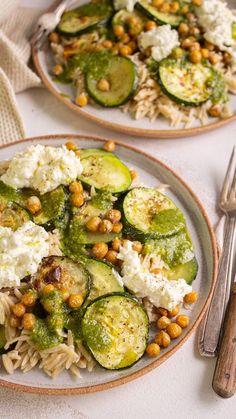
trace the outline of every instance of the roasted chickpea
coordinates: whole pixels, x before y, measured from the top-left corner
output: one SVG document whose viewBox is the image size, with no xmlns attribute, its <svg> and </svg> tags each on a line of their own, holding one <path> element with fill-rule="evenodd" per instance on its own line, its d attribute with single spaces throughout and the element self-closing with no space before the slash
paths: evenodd
<svg viewBox="0 0 236 419">
<path fill-rule="evenodd" d="M 112 223 L 116 223 L 120 221 L 121 217 L 121 213 L 120 211 L 115 209 L 112 209 L 108 211 L 106 215 L 106 218 L 110 220 Z"/>
<path fill-rule="evenodd" d="M 189 294 L 185 295 L 184 300 L 185 303 L 190 304 L 195 303 L 197 301 L 198 297 L 198 293 L 195 291 L 190 292 Z"/>
<path fill-rule="evenodd" d="M 81 306 L 83 303 L 83 297 L 82 295 L 78 293 L 79 294 L 71 294 L 68 299 L 68 303 L 69 307 L 76 309 L 77 308 L 81 307 Z"/>
<path fill-rule="evenodd" d="M 188 14 L 189 12 L 189 7 L 190 6 L 186 5 L 182 7 L 181 12 L 184 14 Z"/>
<path fill-rule="evenodd" d="M 148 31 L 152 30 L 156 27 L 156 23 L 153 21 L 151 20 L 147 22 L 146 23 L 144 27 L 146 31 Z"/>
<path fill-rule="evenodd" d="M 191 48 L 192 44 L 193 46 L 193 41 L 191 39 L 187 38 L 183 40 L 181 44 L 182 48 L 187 49 Z"/>
<path fill-rule="evenodd" d="M 136 38 L 142 31 L 142 26 L 139 24 L 138 24 L 134 27 L 130 28 L 128 32 L 131 37 Z"/>
<path fill-rule="evenodd" d="M 19 328 L 21 326 L 21 322 L 20 318 L 15 316 L 11 316 L 9 322 L 11 327 L 15 328 Z"/>
<path fill-rule="evenodd" d="M 195 64 L 200 63 L 202 58 L 201 52 L 197 50 L 194 50 L 190 52 L 189 57 L 190 61 Z"/>
<path fill-rule="evenodd" d="M 203 0 L 192 0 L 192 4 L 195 6 L 201 6 L 203 2 Z"/>
<path fill-rule="evenodd" d="M 63 301 L 65 301 L 69 298 L 70 294 L 68 289 L 67 288 L 63 288 L 61 289 L 60 290 L 60 291 Z"/>
<path fill-rule="evenodd" d="M 222 109 L 220 104 L 215 104 L 217 105 L 213 105 L 208 111 L 208 114 L 212 117 L 219 117 L 221 115 Z"/>
<path fill-rule="evenodd" d="M 104 79 L 100 79 L 97 84 L 97 87 L 100 91 L 104 92 L 108 92 L 110 89 L 110 84 L 108 80 Z"/>
<path fill-rule="evenodd" d="M 113 28 L 114 35 L 117 37 L 120 37 L 124 35 L 125 31 L 123 26 L 121 25 L 115 25 Z"/>
<path fill-rule="evenodd" d="M 165 0 L 153 0 L 152 3 L 153 6 L 158 8 L 163 5 L 164 1 Z"/>
<path fill-rule="evenodd" d="M 141 242 L 137 241 L 133 241 L 132 245 L 132 249 L 138 253 L 139 255 L 142 251 L 143 247 Z"/>
<path fill-rule="evenodd" d="M 168 325 L 166 330 L 169 335 L 172 338 L 170 339 L 175 339 L 179 337 L 180 336 L 182 332 L 182 328 L 176 323 L 172 323 Z"/>
<path fill-rule="evenodd" d="M 127 45 L 128 46 L 131 48 L 132 52 L 132 53 L 136 52 L 138 48 L 137 43 L 133 40 L 134 41 L 130 41 Z"/>
<path fill-rule="evenodd" d="M 76 151 L 77 149 L 77 147 L 75 143 L 73 142 L 67 142 L 65 145 L 68 150 Z"/>
<path fill-rule="evenodd" d="M 189 320 L 188 316 L 184 315 L 178 315 L 176 318 L 176 322 L 182 329 L 187 327 L 189 324 Z"/>
<path fill-rule="evenodd" d="M 160 11 L 164 13 L 169 13 L 170 11 L 170 4 L 166 2 L 164 2 L 160 7 Z"/>
<path fill-rule="evenodd" d="M 28 292 L 24 294 L 21 299 L 21 303 L 25 305 L 27 307 L 33 307 L 35 304 L 37 299 L 36 295 L 32 292 Z"/>
<path fill-rule="evenodd" d="M 155 357 L 159 355 L 160 353 L 160 346 L 156 343 L 151 343 L 147 345 L 146 352 L 149 357 Z"/>
<path fill-rule="evenodd" d="M 32 330 L 35 324 L 36 320 L 36 319 L 35 315 L 31 313 L 25 313 L 22 319 L 22 325 L 24 329 L 28 330 Z"/>
<path fill-rule="evenodd" d="M 218 64 L 217 63 L 219 60 L 218 56 L 216 54 L 212 53 L 210 53 L 209 56 L 209 60 L 212 65 Z"/>
<path fill-rule="evenodd" d="M 111 152 L 113 152 L 115 150 L 116 146 L 114 141 L 110 140 L 108 141 L 106 141 L 103 147 L 104 149 L 105 150 Z"/>
<path fill-rule="evenodd" d="M 120 250 L 121 244 L 121 240 L 117 238 L 115 238 L 112 242 L 112 249 L 118 252 Z"/>
<path fill-rule="evenodd" d="M 48 295 L 49 294 L 55 290 L 55 288 L 52 284 L 48 284 L 46 285 L 45 285 L 42 291 L 44 295 Z"/>
<path fill-rule="evenodd" d="M 124 44 L 128 44 L 129 43 L 131 39 L 129 35 L 125 33 L 121 38 L 122 43 Z"/>
<path fill-rule="evenodd" d="M 39 212 L 41 209 L 41 204 L 40 199 L 36 196 L 32 196 L 28 198 L 27 203 L 27 208 L 30 212 L 31 214 L 35 214 Z"/>
<path fill-rule="evenodd" d="M 210 51 L 213 51 L 215 48 L 214 44 L 211 43 L 205 40 L 204 42 L 205 48 L 206 48 Z"/>
<path fill-rule="evenodd" d="M 69 191 L 72 193 L 82 193 L 83 191 L 83 187 L 81 183 L 82 182 L 76 181 L 72 182 L 69 186 Z"/>
<path fill-rule="evenodd" d="M 206 48 L 201 48 L 201 51 L 202 57 L 207 59 L 208 57 L 209 59 L 209 53 L 210 53 L 208 49 Z"/>
<path fill-rule="evenodd" d="M 131 54 L 132 52 L 131 48 L 127 45 L 123 45 L 125 46 L 121 47 L 119 51 L 121 56 L 127 56 Z"/>
<path fill-rule="evenodd" d="M 116 264 L 117 262 L 117 258 L 118 252 L 117 252 L 114 250 L 108 250 L 108 251 L 105 257 L 107 261 L 113 264 Z"/>
<path fill-rule="evenodd" d="M 168 317 L 172 318 L 177 316 L 180 310 L 180 305 L 178 305 L 172 310 L 168 311 Z"/>
<path fill-rule="evenodd" d="M 92 250 L 92 255 L 98 259 L 103 259 L 106 255 L 108 251 L 108 245 L 106 243 L 100 242 L 102 243 L 97 243 L 93 245 Z"/>
<path fill-rule="evenodd" d="M 168 312 L 169 311 L 163 308 L 158 308 L 158 310 L 157 310 L 160 315 L 162 316 L 166 316 L 167 318 Z"/>
<path fill-rule="evenodd" d="M 17 303 L 12 306 L 12 311 L 15 316 L 19 318 L 23 317 L 23 315 L 24 315 L 26 311 L 26 307 L 21 303 Z"/>
<path fill-rule="evenodd" d="M 126 18 L 126 23 L 130 26 L 134 26 L 138 24 L 139 23 L 138 19 L 134 16 L 130 16 L 130 18 L 129 16 L 127 20 Z"/>
<path fill-rule="evenodd" d="M 83 107 L 87 105 L 88 103 L 88 98 L 87 96 L 84 92 L 80 94 L 76 97 L 75 102 L 78 106 Z"/>
<path fill-rule="evenodd" d="M 138 177 L 138 173 L 134 170 L 130 170 L 131 179 L 133 180 L 137 178 Z"/>
<path fill-rule="evenodd" d="M 103 45 L 104 47 L 109 49 L 113 47 L 113 42 L 110 40 L 105 40 L 104 42 L 103 40 Z"/>
<path fill-rule="evenodd" d="M 201 47 L 200 44 L 197 42 L 193 42 L 191 48 L 190 46 L 190 51 L 199 51 L 202 52 L 200 51 Z"/>
<path fill-rule="evenodd" d="M 231 64 L 232 62 L 232 55 L 227 52 L 224 52 L 223 57 L 224 62 L 227 64 Z"/>
<path fill-rule="evenodd" d="M 104 219 L 104 221 L 103 219 L 99 225 L 98 230 L 101 233 L 106 233 L 106 234 L 111 232 L 113 228 L 113 226 L 111 222 L 111 221 Z"/>
<path fill-rule="evenodd" d="M 118 234 L 122 231 L 123 227 L 123 224 L 121 222 L 113 224 L 112 231 L 113 232 Z"/>
<path fill-rule="evenodd" d="M 170 5 L 170 11 L 171 13 L 175 13 L 179 11 L 180 7 L 179 3 L 177 1 L 173 1 Z"/>
<path fill-rule="evenodd" d="M 84 203 L 84 198 L 82 193 L 74 193 L 73 195 L 72 193 L 70 200 L 72 205 L 76 207 L 81 207 Z"/>
<path fill-rule="evenodd" d="M 154 341 L 161 347 L 165 348 L 169 346 L 171 341 L 170 336 L 165 331 L 161 330 L 155 337 Z"/>
<path fill-rule="evenodd" d="M 180 23 L 178 30 L 178 31 L 180 35 L 184 35 L 184 36 L 188 35 L 189 31 L 189 25 L 187 23 L 181 22 L 183 23 Z"/>
<path fill-rule="evenodd" d="M 58 33 L 54 32 L 53 32 L 52 33 L 51 32 L 49 36 L 49 40 L 51 43 L 55 43 L 58 44 L 60 40 L 60 37 Z"/>
<path fill-rule="evenodd" d="M 157 327 L 161 330 L 166 329 L 167 327 L 171 322 L 169 318 L 165 316 L 163 316 L 159 318 L 157 322 Z"/>
<path fill-rule="evenodd" d="M 97 232 L 100 224 L 101 223 L 101 219 L 97 216 L 95 216 L 93 217 L 87 221 L 86 226 L 87 230 L 94 232 Z"/>
<path fill-rule="evenodd" d="M 187 19 L 191 22 L 195 21 L 196 19 L 194 14 L 190 12 L 186 14 Z"/>
<path fill-rule="evenodd" d="M 63 69 L 62 65 L 58 64 L 56 65 L 52 68 L 52 72 L 54 76 L 55 75 L 57 76 L 63 73 Z"/>
</svg>

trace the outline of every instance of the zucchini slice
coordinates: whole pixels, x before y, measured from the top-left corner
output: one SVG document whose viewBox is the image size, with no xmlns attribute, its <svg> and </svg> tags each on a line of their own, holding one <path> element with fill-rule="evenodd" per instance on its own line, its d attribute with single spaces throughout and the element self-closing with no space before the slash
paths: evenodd
<svg viewBox="0 0 236 419">
<path fill-rule="evenodd" d="M 175 205 L 172 200 L 155 189 L 151 188 L 138 187 L 133 189 L 127 193 L 123 201 L 123 211 L 125 227 L 127 234 L 133 235 L 141 240 L 148 238 L 161 238 L 171 236 L 178 233 L 185 228 L 186 224 L 185 219 L 182 213 Z"/>
<path fill-rule="evenodd" d="M 90 278 L 89 274 L 84 265 L 78 262 L 73 261 L 67 257 L 51 256 L 44 259 L 40 266 L 38 271 L 33 277 L 33 287 L 39 291 L 46 285 L 50 283 L 54 285 L 57 289 L 67 288 L 71 294 L 81 293 L 84 299 L 87 297 L 89 291 L 90 285 Z"/>
<path fill-rule="evenodd" d="M 147 18 L 137 11 L 130 12 L 125 9 L 121 9 L 113 16 L 112 21 L 112 26 L 123 26 L 123 27 L 126 33 L 130 29 L 130 25 L 129 22 L 131 18 L 135 18 L 136 22 L 136 25 L 139 25 L 142 31 L 147 20 Z"/>
<path fill-rule="evenodd" d="M 189 285 L 193 282 L 197 275 L 198 271 L 198 265 L 197 261 L 195 257 L 193 257 L 190 261 L 184 264 L 175 267 L 170 270 L 163 270 L 163 275 L 167 277 L 170 280 L 177 280 L 181 278 L 185 279 L 185 280 Z"/>
<path fill-rule="evenodd" d="M 156 7 L 155 7 L 147 0 L 140 0 L 135 4 L 136 9 L 148 17 L 148 18 L 153 20 L 159 24 L 168 24 L 172 27 L 174 28 L 179 26 L 183 19 L 183 16 L 175 14 L 165 13 L 158 11 Z"/>
<path fill-rule="evenodd" d="M 233 22 L 232 27 L 232 37 L 235 41 L 236 39 L 236 22 Z"/>
<path fill-rule="evenodd" d="M 97 189 L 103 189 L 108 191 L 112 193 L 119 193 L 123 192 L 129 188 L 132 182 L 131 175 L 128 167 L 123 164 L 120 159 L 111 153 L 105 152 L 101 150 L 97 150 L 97 152 L 93 154 L 93 150 L 91 150 L 91 154 L 84 157 L 81 154 L 81 163 L 83 167 L 83 171 L 80 180 L 89 186 L 93 186 Z"/>
<path fill-rule="evenodd" d="M 211 96 L 214 90 L 213 82 L 215 77 L 214 70 L 208 66 L 200 63 L 198 64 L 194 64 L 186 60 L 176 60 L 167 58 L 160 63 L 158 74 L 160 87 L 172 100 L 186 106 L 199 106 L 208 100 Z"/>
<path fill-rule="evenodd" d="M 141 307 L 137 301 L 127 294 L 117 293 L 113 293 L 99 298 L 92 302 L 87 308 L 82 320 L 82 333 L 84 341 L 98 363 L 103 367 L 110 370 L 116 370 L 129 367 L 138 361 L 143 355 L 146 349 L 148 334 L 148 318 L 145 310 Z"/>
<path fill-rule="evenodd" d="M 124 57 L 112 56 L 109 61 L 107 66 L 104 67 L 102 72 L 97 73 L 90 69 L 88 71 L 85 75 L 86 89 L 89 95 L 99 104 L 105 107 L 117 107 L 127 102 L 134 92 L 136 88 L 137 80 L 136 65 L 128 58 Z M 98 88 L 98 84 L 101 79 L 106 79 L 109 83 L 110 87 L 108 91 L 102 91 Z"/>
<path fill-rule="evenodd" d="M 63 227 L 64 218 L 66 215 L 66 209 L 67 195 L 64 188 L 60 186 L 54 190 L 43 195 L 39 196 L 41 204 L 41 211 L 33 217 L 33 220 L 36 224 L 44 226 L 45 229 L 50 230 L 56 227 Z"/>
<path fill-rule="evenodd" d="M 5 227 L 11 228 L 14 232 L 16 230 L 24 224 L 31 219 L 31 218 L 28 212 L 17 204 L 15 203 L 9 203 L 4 207 L 1 203 L 2 200 L 0 198 L 0 226 Z M 1 211 L 1 207 L 2 205 L 2 209 Z"/>
<path fill-rule="evenodd" d="M 21 190 L 17 190 L 7 185 L 3 182 L 0 179 L 0 205 L 3 204 L 11 203 L 13 202 L 23 206 L 25 205 L 25 199 Z"/>
<path fill-rule="evenodd" d="M 90 292 L 88 297 L 87 302 L 88 303 L 103 295 L 110 293 L 117 292 L 125 292 L 123 287 L 118 280 L 113 268 L 104 262 L 91 259 L 88 259 L 85 264 L 88 271 L 91 277 L 91 283 Z"/>
<path fill-rule="evenodd" d="M 60 22 L 57 27 L 57 31 L 61 34 L 65 36 L 76 36 L 90 30 L 94 29 L 100 25 L 104 25 L 110 18 L 113 12 L 113 8 L 112 4 L 110 0 L 97 0 L 81 6 L 75 9 L 70 11 L 66 11 L 62 16 Z"/>
</svg>

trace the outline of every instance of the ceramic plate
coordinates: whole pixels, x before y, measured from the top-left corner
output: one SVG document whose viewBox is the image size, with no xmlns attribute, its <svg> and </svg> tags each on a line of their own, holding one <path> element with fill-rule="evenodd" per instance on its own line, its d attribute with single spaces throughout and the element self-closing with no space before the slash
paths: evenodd
<svg viewBox="0 0 236 419">
<path fill-rule="evenodd" d="M 54 381 L 50 379 L 37 368 L 26 374 L 17 371 L 14 375 L 8 375 L 0 368 L 0 384 L 6 386 L 25 391 L 50 394 L 78 394 L 103 390 L 132 380 L 148 372 L 159 365 L 178 350 L 196 328 L 205 312 L 213 291 L 217 266 L 217 250 L 213 231 L 203 207 L 189 187 L 168 167 L 160 161 L 132 147 L 119 143 L 116 149 L 117 154 L 129 167 L 138 171 L 140 181 L 149 186 L 156 186 L 160 183 L 171 185 L 168 194 L 182 210 L 186 216 L 195 247 L 196 254 L 199 264 L 199 272 L 193 288 L 199 292 L 199 299 L 192 309 L 188 314 L 190 318 L 190 326 L 184 331 L 180 339 L 174 340 L 167 349 L 161 351 L 160 356 L 155 360 L 145 357 L 132 367 L 121 371 L 108 371 L 98 367 L 93 373 L 83 373 L 83 378 L 76 381 L 66 373 L 61 375 Z M 40 144 L 56 146 L 63 144 L 70 138 L 81 148 L 101 147 L 104 140 L 95 138 L 72 135 L 39 137 L 18 142 L 0 148 L 0 161 L 12 158 L 16 152 L 20 151 L 30 144 Z"/>
<path fill-rule="evenodd" d="M 221 120 L 210 118 L 208 124 L 202 127 L 198 121 L 194 123 L 192 128 L 184 129 L 176 129 L 170 126 L 168 121 L 163 118 L 158 118 L 153 124 L 146 118 L 137 121 L 133 119 L 127 114 L 123 113 L 120 109 L 107 109 L 94 105 L 88 105 L 84 108 L 78 107 L 74 102 L 75 96 L 74 89 L 69 85 L 64 85 L 53 81 L 49 71 L 53 66 L 52 54 L 46 46 L 43 51 L 39 51 L 33 50 L 33 57 L 36 68 L 43 82 L 50 92 L 54 94 L 62 103 L 78 114 L 83 116 L 105 127 L 132 135 L 159 138 L 173 138 L 190 136 L 203 133 L 217 128 L 230 122 L 236 119 L 236 96 L 231 95 L 230 101 L 234 116 Z M 77 4 L 83 4 L 89 0 L 79 0 Z M 55 1 L 50 10 L 54 9 L 59 1 Z M 230 0 L 228 3 L 235 7 L 234 1 Z"/>
</svg>

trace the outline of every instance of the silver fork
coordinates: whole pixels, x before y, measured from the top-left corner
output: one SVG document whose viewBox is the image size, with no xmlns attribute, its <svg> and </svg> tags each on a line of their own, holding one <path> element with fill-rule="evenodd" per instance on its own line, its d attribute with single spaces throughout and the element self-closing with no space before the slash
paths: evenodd
<svg viewBox="0 0 236 419">
<path fill-rule="evenodd" d="M 78 3 L 78 0 L 63 0 L 56 9 L 52 12 L 43 14 L 39 19 L 35 30 L 31 36 L 30 41 L 32 48 L 41 49 L 45 42 L 48 36 L 56 27 L 60 21 L 62 15 L 66 9 L 72 7 L 76 3 Z"/>
<path fill-rule="evenodd" d="M 220 197 L 219 204 L 220 209 L 226 214 L 226 226 L 222 251 L 220 260 L 216 286 L 210 307 L 199 331 L 199 353 L 204 356 L 212 357 L 217 355 L 219 342 L 221 335 L 221 330 L 229 298 L 232 279 L 232 273 L 234 252 L 236 217 L 236 147 L 234 147 L 229 163 L 225 177 Z"/>
</svg>

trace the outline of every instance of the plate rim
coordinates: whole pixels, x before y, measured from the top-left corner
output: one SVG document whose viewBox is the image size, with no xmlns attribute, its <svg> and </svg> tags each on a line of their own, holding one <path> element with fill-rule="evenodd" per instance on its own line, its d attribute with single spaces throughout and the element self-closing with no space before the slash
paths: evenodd
<svg viewBox="0 0 236 419">
<path fill-rule="evenodd" d="M 38 51 L 36 47 L 32 47 L 32 57 L 36 70 L 46 88 L 61 102 L 67 107 L 79 115 L 87 119 L 96 123 L 101 126 L 115 131 L 134 136 L 163 139 L 174 139 L 186 137 L 190 137 L 202 134 L 219 128 L 236 120 L 236 112 L 231 116 L 212 123 L 207 125 L 193 128 L 184 128 L 173 130 L 163 130 L 136 128 L 125 126 L 112 122 L 106 121 L 94 115 L 88 113 L 78 106 L 64 97 L 55 89 L 53 84 L 49 82 L 40 63 Z M 60 0 L 55 0 L 45 11 L 45 13 L 52 11 L 60 4 Z"/>
<path fill-rule="evenodd" d="M 200 210 L 203 217 L 206 223 L 211 242 L 211 246 L 213 261 L 213 269 L 210 289 L 204 305 L 197 318 L 184 337 L 170 351 L 148 365 L 133 373 L 127 376 L 118 378 L 112 381 L 105 383 L 87 386 L 88 387 L 60 388 L 53 389 L 46 387 L 34 387 L 22 384 L 15 383 L 5 380 L 0 379 L 0 387 L 10 388 L 19 391 L 28 393 L 52 395 L 64 395 L 68 396 L 92 393 L 106 390 L 132 381 L 142 376 L 155 369 L 173 355 L 189 338 L 199 325 L 203 317 L 206 312 L 212 298 L 216 282 L 218 263 L 218 249 L 215 234 L 210 220 L 203 205 L 195 193 L 185 181 L 170 167 L 168 165 L 157 158 L 144 151 L 121 141 L 114 140 L 116 144 L 135 152 L 153 161 L 171 173 L 182 185 L 190 194 Z M 15 145 L 40 140 L 53 140 L 65 138 L 65 140 L 75 140 L 79 141 L 84 140 L 87 140 L 104 143 L 108 139 L 100 136 L 77 134 L 62 134 L 34 136 L 12 142 L 9 144 L 0 145 L 0 151 Z"/>
</svg>

